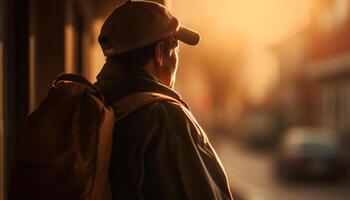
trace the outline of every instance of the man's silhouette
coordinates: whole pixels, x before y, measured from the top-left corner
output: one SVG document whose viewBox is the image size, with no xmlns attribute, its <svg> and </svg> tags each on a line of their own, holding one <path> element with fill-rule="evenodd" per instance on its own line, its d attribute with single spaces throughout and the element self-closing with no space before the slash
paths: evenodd
<svg viewBox="0 0 350 200">
<path fill-rule="evenodd" d="M 177 19 L 160 4 L 144 1 L 127 1 L 124 5 L 120 6 L 108 17 L 103 26 L 99 38 L 99 42 L 106 57 L 106 62 L 98 76 L 95 84 L 102 92 L 108 105 L 134 94 L 142 92 L 149 92 L 168 96 L 176 101 L 159 101 L 151 103 L 136 110 L 115 123 L 112 154 L 110 168 L 110 178 L 113 199 L 147 199 L 182 200 L 186 199 L 197 200 L 232 199 L 230 192 L 226 175 L 220 160 L 212 147 L 205 133 L 193 116 L 189 108 L 174 88 L 178 63 L 178 57 L 179 41 L 195 46 L 199 41 L 199 34 L 186 27 L 182 26 Z"/>
</svg>

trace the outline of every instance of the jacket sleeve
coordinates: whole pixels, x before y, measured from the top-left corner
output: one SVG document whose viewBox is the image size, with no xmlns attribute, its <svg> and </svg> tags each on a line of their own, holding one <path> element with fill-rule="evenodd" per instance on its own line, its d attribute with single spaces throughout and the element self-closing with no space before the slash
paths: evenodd
<svg viewBox="0 0 350 200">
<path fill-rule="evenodd" d="M 147 169 L 144 171 L 152 171 L 153 177 L 153 182 L 157 184 L 157 199 L 166 199 L 170 200 L 174 199 L 207 200 L 223 200 L 232 199 L 225 172 L 220 160 L 211 145 L 205 133 L 199 125 L 189 110 L 182 106 L 167 102 L 158 102 L 147 119 L 147 129 L 152 132 L 148 147 L 145 151 L 145 160 Z M 156 162 L 146 158 L 153 158 L 156 157 Z"/>
</svg>

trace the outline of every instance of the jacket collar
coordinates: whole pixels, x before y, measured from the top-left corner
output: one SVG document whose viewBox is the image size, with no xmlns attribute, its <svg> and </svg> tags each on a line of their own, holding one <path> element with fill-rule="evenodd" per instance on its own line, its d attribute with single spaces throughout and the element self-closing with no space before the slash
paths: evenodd
<svg viewBox="0 0 350 200">
<path fill-rule="evenodd" d="M 134 93 L 141 92 L 151 92 L 160 93 L 174 98 L 180 102 L 185 106 L 189 108 L 188 106 L 181 97 L 176 91 L 159 82 L 154 76 L 143 70 L 141 70 L 136 73 L 132 73 L 120 69 L 126 69 L 125 66 L 121 66 L 116 63 L 111 63 L 107 62 L 103 67 L 101 71 L 97 77 L 97 81 L 94 85 L 100 89 L 105 98 L 106 105 L 111 105 L 112 103 L 121 99 Z"/>
</svg>

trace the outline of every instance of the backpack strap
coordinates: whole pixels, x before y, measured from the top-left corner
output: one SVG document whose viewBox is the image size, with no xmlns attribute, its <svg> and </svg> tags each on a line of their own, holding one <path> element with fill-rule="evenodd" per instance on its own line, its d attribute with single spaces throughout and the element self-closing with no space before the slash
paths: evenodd
<svg viewBox="0 0 350 200">
<path fill-rule="evenodd" d="M 119 100 L 112 104 L 111 107 L 115 113 L 116 121 L 118 121 L 125 117 L 132 112 L 144 106 L 155 102 L 162 101 L 166 101 L 173 102 L 179 104 L 181 104 L 178 100 L 169 96 L 163 94 L 152 92 L 138 92 L 126 97 Z"/>
<path fill-rule="evenodd" d="M 104 98 L 102 94 L 98 88 L 92 84 L 92 83 L 82 76 L 75 74 L 63 73 L 59 75 L 54 82 L 53 81 L 52 87 L 56 87 L 58 84 L 63 83 L 67 83 L 71 82 L 80 84 L 81 85 L 86 86 L 89 92 L 98 98 L 102 101 L 104 101 Z"/>
</svg>

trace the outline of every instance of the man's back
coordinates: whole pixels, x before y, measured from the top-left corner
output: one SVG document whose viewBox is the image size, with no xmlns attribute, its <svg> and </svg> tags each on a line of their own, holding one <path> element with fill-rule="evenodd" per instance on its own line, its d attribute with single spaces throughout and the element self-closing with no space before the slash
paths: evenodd
<svg viewBox="0 0 350 200">
<path fill-rule="evenodd" d="M 170 89 L 158 83 L 148 73 L 141 73 L 133 82 L 128 84 L 126 79 L 110 81 L 105 79 L 107 73 L 101 73 L 99 82 L 97 84 L 105 95 L 107 102 L 111 103 L 131 94 L 144 91 L 160 93 L 178 99 L 179 103 L 162 101 L 147 105 L 135 111 L 119 121 L 115 125 L 113 146 L 110 169 L 110 178 L 112 189 L 113 199 L 212 199 L 231 199 L 227 179 L 220 162 L 207 137 L 177 93 Z"/>
</svg>

